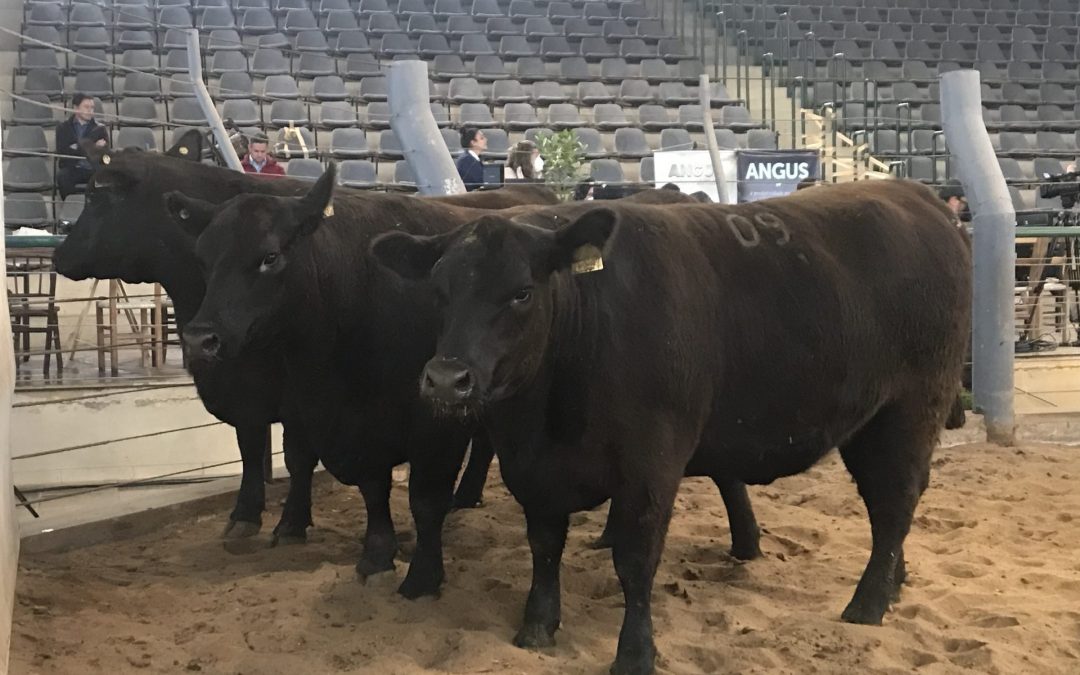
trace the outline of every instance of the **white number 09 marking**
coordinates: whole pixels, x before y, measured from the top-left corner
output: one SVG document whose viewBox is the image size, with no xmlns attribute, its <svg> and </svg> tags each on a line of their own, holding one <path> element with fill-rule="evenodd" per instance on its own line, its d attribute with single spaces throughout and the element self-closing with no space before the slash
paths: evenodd
<svg viewBox="0 0 1080 675">
<path fill-rule="evenodd" d="M 754 215 L 752 219 L 738 214 L 726 214 L 726 223 L 739 243 L 747 248 L 752 248 L 761 244 L 762 236 L 760 229 L 772 234 L 776 245 L 783 246 L 791 240 L 790 231 L 779 217 L 767 212 L 762 212 Z"/>
</svg>

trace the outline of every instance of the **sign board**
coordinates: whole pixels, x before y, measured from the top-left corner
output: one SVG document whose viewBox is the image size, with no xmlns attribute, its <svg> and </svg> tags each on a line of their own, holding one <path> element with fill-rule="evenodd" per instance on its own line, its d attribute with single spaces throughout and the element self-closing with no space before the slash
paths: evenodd
<svg viewBox="0 0 1080 675">
<path fill-rule="evenodd" d="M 654 185 L 659 188 L 667 184 L 675 184 L 684 193 L 690 194 L 700 191 L 705 193 L 715 202 L 732 204 L 736 202 L 736 188 L 735 173 L 736 169 L 735 152 L 730 150 L 720 150 L 721 166 L 724 194 L 719 196 L 714 176 L 710 155 L 707 150 L 690 150 L 686 151 L 662 151 L 654 153 Z"/>
<path fill-rule="evenodd" d="M 795 191 L 801 181 L 820 178 L 820 158 L 817 150 L 739 150 L 737 158 L 738 202 L 747 202 L 785 195 Z"/>
</svg>

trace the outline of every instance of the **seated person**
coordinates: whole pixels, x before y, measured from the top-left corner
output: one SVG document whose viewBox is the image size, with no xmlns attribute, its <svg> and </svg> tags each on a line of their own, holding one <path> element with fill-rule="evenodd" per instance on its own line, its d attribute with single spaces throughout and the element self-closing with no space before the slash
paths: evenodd
<svg viewBox="0 0 1080 675">
<path fill-rule="evenodd" d="M 251 138 L 248 143 L 248 152 L 241 162 L 242 167 L 246 173 L 250 173 L 269 176 L 285 176 L 285 170 L 268 152 L 268 140 L 262 136 Z"/>
<path fill-rule="evenodd" d="M 86 184 L 94 171 L 94 167 L 87 158 L 85 146 L 91 145 L 101 148 L 109 146 L 108 128 L 94 120 L 95 104 L 93 97 L 77 92 L 73 97 L 72 102 L 75 112 L 71 117 L 57 126 L 55 132 L 55 146 L 57 154 L 66 156 L 58 160 L 58 168 L 56 182 L 61 200 L 76 191 L 77 186 Z"/>
<path fill-rule="evenodd" d="M 483 164 L 479 156 L 487 149 L 487 140 L 482 130 L 470 127 L 466 127 L 461 130 L 461 145 L 466 151 L 461 154 L 456 162 L 456 167 L 467 191 L 475 190 L 484 184 Z"/>
</svg>

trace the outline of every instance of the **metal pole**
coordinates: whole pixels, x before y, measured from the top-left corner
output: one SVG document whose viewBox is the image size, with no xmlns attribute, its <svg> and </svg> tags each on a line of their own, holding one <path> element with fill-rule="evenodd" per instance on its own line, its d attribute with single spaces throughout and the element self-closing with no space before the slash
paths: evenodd
<svg viewBox="0 0 1080 675">
<path fill-rule="evenodd" d="M 702 110 L 706 142 L 710 157 L 717 189 L 718 200 L 723 204 L 725 199 L 723 183 L 722 166 L 711 113 L 711 86 L 707 73 L 699 76 L 699 89 L 700 103 Z"/>
<path fill-rule="evenodd" d="M 974 282 L 973 312 L 972 377 L 975 410 L 983 414 L 989 442 L 1007 446 L 1015 443 L 1014 386 L 1014 320 L 1015 210 L 983 120 L 979 72 L 974 70 L 957 70 L 940 76 L 942 117 L 950 152 L 956 159 L 956 169 L 972 214 Z"/>
<path fill-rule="evenodd" d="M 724 19 L 723 12 L 717 12 L 716 17 L 717 27 L 716 34 L 714 38 L 714 79 L 726 83 L 726 35 L 723 53 L 724 72 L 722 78 L 720 73 L 721 63 L 721 36 L 725 31 L 723 23 Z"/>
<path fill-rule="evenodd" d="M 203 80 L 201 57 L 199 42 L 199 34 L 197 29 L 188 29 L 187 34 L 187 46 L 189 69 L 189 75 L 195 96 L 207 119 L 216 139 L 221 153 L 230 169 L 242 172 L 242 166 L 222 121 Z"/>
<path fill-rule="evenodd" d="M 424 195 L 442 195 L 464 193 L 465 188 L 429 106 L 429 87 L 426 61 L 394 61 L 389 67 L 387 82 L 388 102 L 390 109 L 390 125 L 402 145 L 405 158 L 416 179 L 418 191 Z"/>
</svg>

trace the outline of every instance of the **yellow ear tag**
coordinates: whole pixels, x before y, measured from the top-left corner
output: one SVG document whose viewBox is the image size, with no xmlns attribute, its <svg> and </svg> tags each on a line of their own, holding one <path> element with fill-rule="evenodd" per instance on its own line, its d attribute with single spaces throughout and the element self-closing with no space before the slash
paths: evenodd
<svg viewBox="0 0 1080 675">
<path fill-rule="evenodd" d="M 111 156 L 107 154 L 106 154 L 102 156 L 101 162 L 106 165 L 110 164 L 111 162 Z"/>
<path fill-rule="evenodd" d="M 324 208 L 323 213 L 324 217 L 328 218 L 334 216 L 334 209 L 332 203 L 330 203 Z"/>
<path fill-rule="evenodd" d="M 178 151 L 180 155 L 186 155 L 189 153 L 189 149 L 186 147 L 180 147 Z"/>
<path fill-rule="evenodd" d="M 604 268 L 601 251 L 596 247 L 592 245 L 584 245 L 575 250 L 574 257 L 574 261 L 571 268 L 573 274 L 584 274 L 602 270 Z"/>
</svg>

